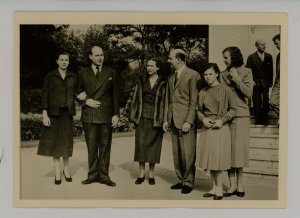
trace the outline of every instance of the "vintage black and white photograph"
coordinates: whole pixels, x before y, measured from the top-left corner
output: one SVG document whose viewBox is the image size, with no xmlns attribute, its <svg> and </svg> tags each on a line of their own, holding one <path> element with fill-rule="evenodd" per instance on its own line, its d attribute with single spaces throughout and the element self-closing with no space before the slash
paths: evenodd
<svg viewBox="0 0 300 218">
<path fill-rule="evenodd" d="M 16 102 L 18 137 L 15 144 L 15 205 L 32 206 L 91 206 L 100 207 L 104 205 L 129 206 L 214 207 L 252 207 L 249 202 L 256 207 L 282 207 L 284 199 L 285 166 L 286 132 L 282 128 L 286 123 L 286 102 L 287 92 L 281 88 L 287 86 L 287 58 L 281 54 L 287 51 L 286 36 L 286 18 L 281 14 L 247 14 L 236 14 L 233 20 L 228 15 L 208 14 L 201 20 L 201 13 L 187 18 L 185 14 L 173 14 L 173 21 L 168 13 L 152 14 L 161 18 L 152 20 L 142 14 L 94 14 L 89 21 L 88 13 L 79 14 L 21 13 L 15 16 L 17 66 L 16 73 L 17 98 Z M 263 17 L 272 21 L 262 21 Z"/>
</svg>

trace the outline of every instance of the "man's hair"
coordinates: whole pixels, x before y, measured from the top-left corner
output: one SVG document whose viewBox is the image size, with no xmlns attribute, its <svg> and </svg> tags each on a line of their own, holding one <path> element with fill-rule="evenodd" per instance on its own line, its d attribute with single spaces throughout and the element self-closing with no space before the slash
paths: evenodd
<svg viewBox="0 0 300 218">
<path fill-rule="evenodd" d="M 171 50 L 175 51 L 175 57 L 179 59 L 184 62 L 186 62 L 186 53 L 182 46 L 177 46 L 175 47 Z"/>
<path fill-rule="evenodd" d="M 100 47 L 98 48 L 102 49 L 103 52 L 103 48 L 101 46 L 97 45 L 93 45 L 93 47 L 92 45 L 88 51 L 88 54 L 91 55 L 92 55 L 92 49 L 95 47 Z"/>
<path fill-rule="evenodd" d="M 256 39 L 255 46 L 258 46 L 259 42 L 265 42 L 263 40 L 259 39 L 257 41 Z"/>
<path fill-rule="evenodd" d="M 239 67 L 243 65 L 244 64 L 243 61 L 243 57 L 241 52 L 239 48 L 237 47 L 228 47 L 224 49 L 222 53 L 224 54 L 225 52 L 229 52 L 231 59 L 231 67 Z"/>
<path fill-rule="evenodd" d="M 276 41 L 274 40 L 279 40 L 280 42 L 280 34 L 278 34 L 274 36 L 272 40 L 273 40 L 274 43 Z"/>
</svg>

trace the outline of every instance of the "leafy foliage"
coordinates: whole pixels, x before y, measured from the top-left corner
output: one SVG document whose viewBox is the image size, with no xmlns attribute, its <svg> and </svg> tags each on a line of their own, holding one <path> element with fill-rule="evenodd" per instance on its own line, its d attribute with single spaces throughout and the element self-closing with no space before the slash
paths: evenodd
<svg viewBox="0 0 300 218">
<path fill-rule="evenodd" d="M 171 72 L 170 66 L 167 62 L 169 52 L 172 47 L 179 46 L 185 49 L 188 58 L 187 65 L 201 73 L 201 68 L 208 60 L 208 25 L 92 25 L 88 27 L 86 31 L 76 32 L 68 25 L 20 25 L 20 52 L 21 112 L 26 113 L 40 113 L 41 91 L 43 77 L 49 72 L 57 67 L 56 61 L 58 51 L 67 51 L 70 55 L 70 62 L 69 69 L 76 74 L 81 67 L 90 65 L 89 50 L 94 44 L 103 47 L 105 58 L 104 62 L 118 72 L 119 92 L 120 106 L 124 107 L 128 98 L 130 91 L 134 85 L 138 75 L 146 71 L 146 60 L 151 57 L 156 57 L 163 63 L 160 69 L 160 73 L 164 76 L 168 76 Z M 116 131 L 131 129 L 131 125 L 126 118 L 120 117 L 120 126 Z M 80 122 L 75 119 L 75 126 L 76 134 L 81 134 L 80 126 Z"/>
</svg>

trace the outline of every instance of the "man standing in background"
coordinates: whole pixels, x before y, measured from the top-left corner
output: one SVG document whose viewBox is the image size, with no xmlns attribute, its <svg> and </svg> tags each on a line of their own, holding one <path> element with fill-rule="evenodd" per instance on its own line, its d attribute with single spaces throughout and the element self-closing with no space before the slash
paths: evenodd
<svg viewBox="0 0 300 218">
<path fill-rule="evenodd" d="M 268 125 L 269 97 L 269 88 L 271 88 L 273 84 L 273 60 L 270 54 L 265 52 L 266 46 L 264 40 L 256 40 L 255 44 L 257 51 L 248 57 L 246 66 L 252 70 L 253 79 L 255 83 L 253 90 L 253 101 L 254 113 L 256 121 L 255 125 L 259 124 Z"/>
</svg>

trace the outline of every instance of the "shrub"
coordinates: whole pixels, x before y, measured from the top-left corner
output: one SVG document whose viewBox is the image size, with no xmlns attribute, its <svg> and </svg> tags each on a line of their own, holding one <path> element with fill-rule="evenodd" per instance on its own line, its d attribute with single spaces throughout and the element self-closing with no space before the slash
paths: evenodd
<svg viewBox="0 0 300 218">
<path fill-rule="evenodd" d="M 42 124 L 42 115 L 40 114 L 35 114 L 31 113 L 25 114 L 21 113 L 21 141 L 28 140 L 40 139 Z"/>
<path fill-rule="evenodd" d="M 27 88 L 29 89 L 22 89 L 20 92 L 20 104 L 21 108 L 20 108 L 22 113 L 30 113 L 28 112 L 35 113 L 41 113 L 41 106 L 40 108 L 41 102 L 41 96 L 42 92 L 41 89 L 33 89 Z"/>
<path fill-rule="evenodd" d="M 135 128 L 134 124 L 129 121 L 127 117 L 123 115 L 123 112 L 124 108 L 121 108 L 120 110 L 120 114 L 118 115 L 119 119 L 119 120 L 116 127 L 113 130 L 113 132 L 130 132 Z"/>
<path fill-rule="evenodd" d="M 23 141 L 32 140 L 36 140 L 40 139 L 41 135 L 41 130 L 43 126 L 42 121 L 42 115 L 40 114 L 28 113 L 27 114 L 21 113 L 20 117 L 21 127 L 21 140 Z M 134 124 L 129 122 L 128 118 L 126 117 L 122 114 L 123 108 L 119 111 L 121 112 L 119 116 L 119 121 L 116 127 L 114 129 L 113 127 L 113 132 L 129 132 L 133 130 L 134 128 Z M 82 123 L 80 120 L 81 111 L 77 111 L 76 115 L 74 117 L 73 128 L 74 136 L 80 136 L 84 134 Z"/>
</svg>

